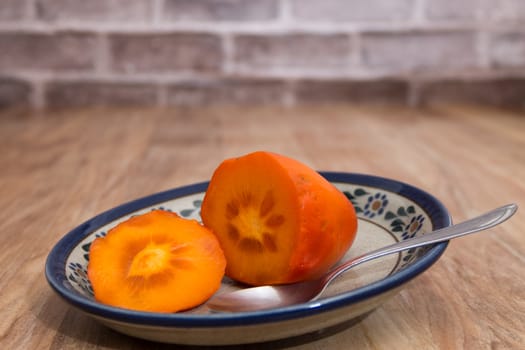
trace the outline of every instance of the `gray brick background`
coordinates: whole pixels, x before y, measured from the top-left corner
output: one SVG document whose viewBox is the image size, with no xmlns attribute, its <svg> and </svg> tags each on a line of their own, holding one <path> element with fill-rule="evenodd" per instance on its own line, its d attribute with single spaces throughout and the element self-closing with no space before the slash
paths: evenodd
<svg viewBox="0 0 525 350">
<path fill-rule="evenodd" d="M 0 0 L 0 108 L 23 106 L 34 108 L 106 105 L 155 106 L 239 104 L 278 104 L 285 105 L 340 102 L 393 103 L 415 105 L 449 101 L 525 107 L 525 0 L 195 0 Z"/>
</svg>

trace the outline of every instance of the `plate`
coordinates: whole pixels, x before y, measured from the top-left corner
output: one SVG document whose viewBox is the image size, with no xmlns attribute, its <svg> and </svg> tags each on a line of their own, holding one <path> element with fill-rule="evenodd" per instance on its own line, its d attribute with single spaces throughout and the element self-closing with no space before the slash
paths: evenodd
<svg viewBox="0 0 525 350">
<path fill-rule="evenodd" d="M 318 300 L 286 307 L 254 312 L 222 313 L 211 312 L 204 305 L 186 312 L 167 314 L 142 312 L 113 307 L 99 303 L 93 297 L 93 292 L 87 276 L 90 243 L 97 237 L 104 236 L 112 227 L 132 216 L 156 209 L 170 210 L 184 217 L 200 220 L 200 208 L 208 183 L 202 182 L 151 195 L 122 205 L 107 211 L 83 223 L 65 235 L 53 248 L 47 258 L 45 270 L 46 277 L 52 289 L 74 307 L 79 309 L 103 324 L 119 332 L 136 337 L 160 342 L 193 345 L 229 345 L 265 342 L 320 332 L 356 322 L 401 290 L 406 283 L 423 272 L 436 262 L 447 247 L 448 242 L 412 249 L 385 257 L 359 266 L 338 278 Z M 430 194 L 413 186 L 390 179 L 370 175 L 336 172 L 319 172 L 352 200 L 358 216 L 358 231 L 356 239 L 343 260 L 397 241 L 424 234 L 433 230 L 451 225 L 450 215 L 440 201 Z M 240 288 L 232 281 L 225 277 L 219 292 Z"/>
</svg>

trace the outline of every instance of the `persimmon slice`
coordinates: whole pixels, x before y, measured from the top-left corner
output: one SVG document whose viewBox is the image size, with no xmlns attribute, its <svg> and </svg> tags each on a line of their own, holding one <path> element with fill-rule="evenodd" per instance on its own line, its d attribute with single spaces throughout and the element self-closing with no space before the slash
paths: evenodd
<svg viewBox="0 0 525 350">
<path fill-rule="evenodd" d="M 274 153 L 259 151 L 244 156 L 223 161 L 214 172 L 202 203 L 201 214 L 205 226 L 210 228 L 217 236 L 227 259 L 226 275 L 236 280 L 253 285 L 290 283 L 317 277 L 327 270 L 343 256 L 354 240 L 357 228 L 357 221 L 354 208 L 349 200 L 341 192 L 314 170 L 296 160 Z"/>
<path fill-rule="evenodd" d="M 218 240 L 212 232 L 194 220 L 183 219 L 174 213 L 161 210 L 155 210 L 150 212 L 130 218 L 109 231 L 105 237 L 95 239 L 90 248 L 88 274 L 96 300 L 114 306 L 142 311 L 161 312 L 174 312 L 192 308 L 204 302 L 219 288 L 225 269 L 226 261 Z"/>
</svg>

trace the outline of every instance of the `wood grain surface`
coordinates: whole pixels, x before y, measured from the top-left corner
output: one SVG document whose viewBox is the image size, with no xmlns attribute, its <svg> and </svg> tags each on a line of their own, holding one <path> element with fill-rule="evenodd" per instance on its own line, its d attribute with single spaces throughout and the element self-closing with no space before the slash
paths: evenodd
<svg viewBox="0 0 525 350">
<path fill-rule="evenodd" d="M 45 259 L 53 245 L 69 230 L 98 213 L 135 198 L 194 182 L 207 180 L 222 159 L 261 149 L 279 152 L 298 159 L 317 169 L 374 174 L 410 183 L 434 194 L 444 203 L 457 222 L 512 201 L 523 206 L 511 220 L 487 232 L 452 241 L 440 260 L 397 295 L 356 325 L 300 338 L 272 343 L 270 348 L 322 349 L 523 349 L 525 337 L 525 113 L 521 112 L 463 106 L 437 106 L 420 111 L 392 106 L 374 107 L 341 105 L 292 108 L 237 108 L 149 110 L 125 109 L 87 109 L 40 113 L 13 111 L 0 112 L 0 349 L 156 349 L 189 348 L 138 340 L 107 329 L 62 301 L 48 286 L 44 276 Z M 256 349 L 269 348 L 266 344 L 231 348 Z"/>
</svg>

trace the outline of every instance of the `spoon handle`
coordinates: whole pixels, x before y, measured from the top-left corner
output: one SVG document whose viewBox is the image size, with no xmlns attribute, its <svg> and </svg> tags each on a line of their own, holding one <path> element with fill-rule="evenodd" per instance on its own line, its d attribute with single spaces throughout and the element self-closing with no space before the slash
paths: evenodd
<svg viewBox="0 0 525 350">
<path fill-rule="evenodd" d="M 477 217 L 414 238 L 409 239 L 378 249 L 357 257 L 340 266 L 325 276 L 324 281 L 328 283 L 351 268 L 362 263 L 387 255 L 413 248 L 449 240 L 455 238 L 473 233 L 493 227 L 503 222 L 509 218 L 517 211 L 517 204 L 509 204 L 490 211 Z"/>
</svg>

